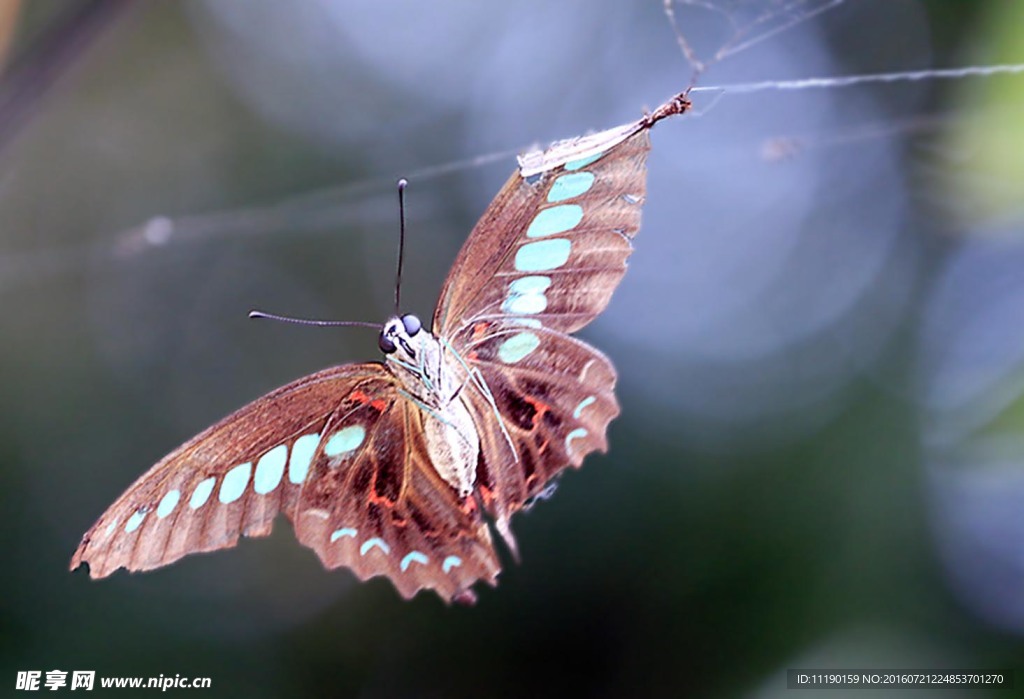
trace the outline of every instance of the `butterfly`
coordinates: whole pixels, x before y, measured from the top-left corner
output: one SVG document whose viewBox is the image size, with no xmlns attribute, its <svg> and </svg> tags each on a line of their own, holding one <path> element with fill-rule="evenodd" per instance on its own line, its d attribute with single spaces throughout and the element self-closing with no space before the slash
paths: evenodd
<svg viewBox="0 0 1024 699">
<path fill-rule="evenodd" d="M 572 335 L 603 311 L 625 270 L 640 223 L 651 125 L 689 107 L 685 92 L 636 122 L 529 154 L 491 203 L 461 249 L 443 285 L 430 331 L 413 314 L 391 316 L 378 332 L 383 361 L 329 367 L 280 388 L 228 416 L 164 457 L 139 479 L 87 530 L 71 561 L 71 569 L 88 562 L 91 578 L 102 578 L 123 567 L 134 572 L 164 566 L 190 553 L 233 547 L 241 536 L 267 536 L 279 512 L 290 518 L 299 542 L 313 549 L 327 568 L 348 567 L 361 579 L 386 575 L 405 599 L 430 588 L 446 601 L 474 602 L 473 585 L 481 581 L 495 586 L 500 569 L 488 519 L 516 558 L 519 554 L 509 521 L 568 467 L 579 467 L 590 452 L 607 450 L 606 429 L 620 409 L 613 393 L 617 371 L 602 353 Z"/>
</svg>

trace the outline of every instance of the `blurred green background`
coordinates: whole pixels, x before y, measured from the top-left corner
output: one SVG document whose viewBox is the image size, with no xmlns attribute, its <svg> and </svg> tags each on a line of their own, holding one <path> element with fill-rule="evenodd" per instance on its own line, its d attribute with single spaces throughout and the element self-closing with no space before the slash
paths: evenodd
<svg viewBox="0 0 1024 699">
<path fill-rule="evenodd" d="M 66 568 L 80 536 L 125 487 L 162 455 L 224 414 L 285 382 L 328 365 L 376 357 L 372 331 L 322 330 L 247 321 L 250 307 L 305 316 L 377 321 L 389 314 L 397 228 L 394 179 L 409 177 L 406 310 L 428 317 L 448 266 L 470 228 L 513 168 L 515 150 L 628 121 L 687 86 L 690 73 L 658 0 L 506 3 L 193 0 L 181 3 L 37 0 L 2 5 L 19 10 L 0 90 L 0 467 L 5 575 L 0 581 L 1 683 L 13 693 L 17 670 L 95 670 L 99 676 L 210 676 L 213 696 L 781 696 L 787 668 L 1019 668 L 1024 639 L 1024 76 L 970 77 L 822 90 L 694 93 L 698 114 L 658 125 L 652 137 L 645 222 L 626 278 L 607 312 L 582 334 L 618 365 L 623 413 L 610 429 L 611 451 L 563 478 L 556 496 L 513 521 L 522 556 L 472 608 L 447 607 L 429 593 L 404 603 L 383 578 L 359 585 L 347 571 L 325 572 L 282 520 L 271 537 L 147 573 L 93 581 Z M 718 1 L 674 5 L 682 31 L 701 56 L 736 47 L 698 80 L 705 85 L 1024 61 L 1024 12 L 1020 3 L 856 0 L 815 15 L 828 2 Z M 942 696 L 1003 696 L 1006 692 L 963 686 Z"/>
</svg>

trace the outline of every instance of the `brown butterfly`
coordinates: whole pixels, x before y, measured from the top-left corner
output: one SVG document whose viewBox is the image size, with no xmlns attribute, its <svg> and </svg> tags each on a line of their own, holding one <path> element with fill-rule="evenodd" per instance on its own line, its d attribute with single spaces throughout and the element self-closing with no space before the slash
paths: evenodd
<svg viewBox="0 0 1024 699">
<path fill-rule="evenodd" d="M 567 466 L 579 467 L 587 453 L 607 450 L 606 428 L 620 410 L 613 392 L 617 373 L 605 355 L 570 335 L 601 313 L 622 277 L 640 222 L 651 125 L 690 106 L 683 94 L 637 122 L 528 155 L 485 212 L 461 250 L 443 286 L 430 333 L 414 315 L 391 317 L 378 335 L 384 361 L 331 367 L 284 386 L 230 415 L 166 456 L 133 484 L 85 534 L 71 561 L 72 570 L 87 561 L 92 578 L 105 577 L 120 567 L 141 571 L 168 564 L 187 554 L 233 546 L 241 536 L 267 536 L 279 511 L 291 519 L 299 541 L 313 549 L 328 569 L 347 565 L 361 579 L 386 574 L 406 599 L 424 587 L 435 590 L 444 600 L 475 601 L 471 587 L 481 579 L 495 586 L 500 567 L 484 514 L 490 518 L 512 552 L 517 551 L 509 520 Z"/>
</svg>

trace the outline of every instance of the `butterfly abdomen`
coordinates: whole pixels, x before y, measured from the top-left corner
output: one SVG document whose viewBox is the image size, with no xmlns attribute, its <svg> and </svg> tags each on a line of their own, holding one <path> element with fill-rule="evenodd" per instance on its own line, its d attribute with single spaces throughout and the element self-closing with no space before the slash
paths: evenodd
<svg viewBox="0 0 1024 699">
<path fill-rule="evenodd" d="M 454 488 L 461 498 L 466 498 L 473 492 L 475 481 L 475 466 L 477 462 L 480 448 L 478 431 L 466 406 L 460 398 L 456 398 L 436 414 L 426 413 L 423 418 L 427 448 L 433 464 L 442 478 Z"/>
</svg>

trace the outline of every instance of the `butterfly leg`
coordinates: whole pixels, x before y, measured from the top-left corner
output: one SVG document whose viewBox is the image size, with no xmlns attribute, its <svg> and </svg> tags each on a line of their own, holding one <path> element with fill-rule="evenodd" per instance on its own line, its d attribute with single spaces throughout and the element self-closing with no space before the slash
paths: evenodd
<svg viewBox="0 0 1024 699">
<path fill-rule="evenodd" d="M 450 350 L 467 374 L 467 380 L 471 379 L 489 405 L 493 413 L 501 431 L 508 445 L 514 461 L 518 463 L 519 458 L 513 442 L 506 428 L 493 396 L 483 376 L 477 367 L 470 367 L 458 352 L 448 341 L 444 339 L 444 346 Z M 462 389 L 461 385 L 455 395 Z M 451 400 L 455 400 L 454 394 Z M 464 380 L 463 385 L 467 382 Z"/>
<path fill-rule="evenodd" d="M 501 431 L 509 448 L 514 461 L 518 463 L 519 457 L 511 437 L 508 432 L 503 419 L 497 407 L 496 402 L 484 378 L 477 367 L 473 367 L 471 371 L 478 389 L 485 398 L 494 413 Z"/>
<path fill-rule="evenodd" d="M 448 398 L 446 402 L 450 403 L 456 399 L 463 389 L 471 379 L 467 376 L 460 384 L 456 389 L 452 395 Z"/>
</svg>

